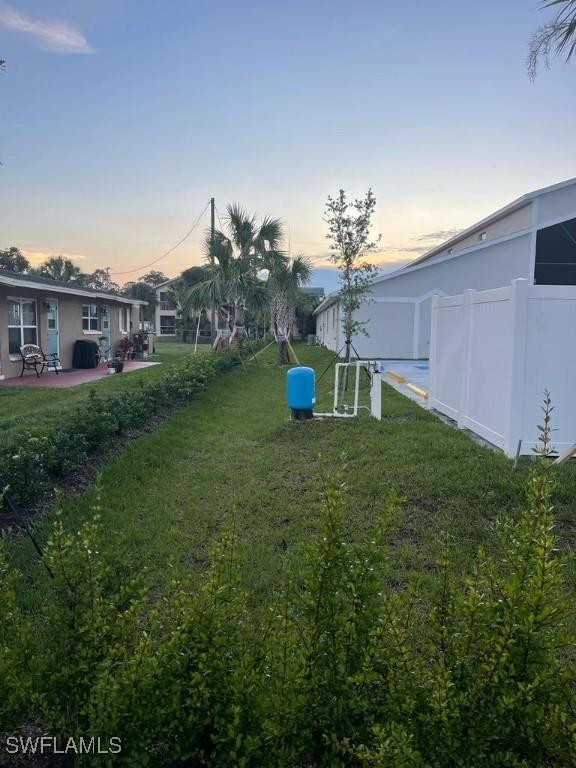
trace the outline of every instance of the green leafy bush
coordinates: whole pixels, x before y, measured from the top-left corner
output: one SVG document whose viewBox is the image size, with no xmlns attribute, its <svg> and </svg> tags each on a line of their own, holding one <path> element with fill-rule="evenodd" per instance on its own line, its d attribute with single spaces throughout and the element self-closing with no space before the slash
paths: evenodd
<svg viewBox="0 0 576 768">
<path fill-rule="evenodd" d="M 162 597 L 146 592 L 144 574 L 139 582 L 126 577 L 100 553 L 101 537 L 97 516 L 75 533 L 67 533 L 58 517 L 45 556 L 54 576 L 38 615 L 31 618 L 19 603 L 18 574 L 0 558 L 0 610 L 9 618 L 0 628 L 1 714 L 5 722 L 35 722 L 62 736 L 78 733 L 121 737 L 123 750 L 107 764 L 136 766 L 180 764 L 204 766 L 375 766 L 382 768 L 567 768 L 576 764 L 573 670 L 568 653 L 574 648 L 562 583 L 562 563 L 555 549 L 553 530 L 554 470 L 538 459 L 527 488 L 525 511 L 497 523 L 501 549 L 491 557 L 480 550 L 473 571 L 461 580 L 451 570 L 449 545 L 439 566 L 437 597 L 424 599 L 416 581 L 403 591 L 394 586 L 388 563 L 389 541 L 402 500 L 391 496 L 385 505 L 372 538 L 359 546 L 345 541 L 346 488 L 340 476 L 325 479 L 321 533 L 302 559 L 286 560 L 286 585 L 268 609 L 253 609 L 240 581 L 234 513 L 213 553 L 212 564 L 199 590 L 175 579 Z"/>
<path fill-rule="evenodd" d="M 240 363 L 240 357 L 236 351 L 223 355 L 191 355 L 182 363 L 168 370 L 160 379 L 142 384 L 140 388 L 105 397 L 97 395 L 93 390 L 88 400 L 77 408 L 74 413 L 64 418 L 56 431 L 45 434 L 21 434 L 17 445 L 4 447 L 0 454 L 0 464 L 3 476 L 17 500 L 24 505 L 34 503 L 56 482 L 67 475 L 85 461 L 86 457 L 109 443 L 111 438 L 143 426 L 163 407 L 184 405 L 205 388 L 216 375 L 227 372 Z"/>
</svg>

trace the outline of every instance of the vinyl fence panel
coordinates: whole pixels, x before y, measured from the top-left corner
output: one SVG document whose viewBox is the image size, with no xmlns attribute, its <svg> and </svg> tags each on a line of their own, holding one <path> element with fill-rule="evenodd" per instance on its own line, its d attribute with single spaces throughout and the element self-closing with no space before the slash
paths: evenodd
<svg viewBox="0 0 576 768">
<path fill-rule="evenodd" d="M 576 442 L 576 399 L 573 394 L 576 379 L 576 287 L 532 286 L 524 279 L 517 279 L 508 287 L 479 292 L 467 290 L 463 295 L 434 299 L 432 309 L 432 330 L 430 364 L 430 406 L 455 420 L 460 427 L 469 429 L 512 456 L 516 453 L 520 440 L 522 453 L 529 453 L 537 443 L 544 390 L 550 390 L 554 406 L 554 444 L 560 451 Z"/>
</svg>

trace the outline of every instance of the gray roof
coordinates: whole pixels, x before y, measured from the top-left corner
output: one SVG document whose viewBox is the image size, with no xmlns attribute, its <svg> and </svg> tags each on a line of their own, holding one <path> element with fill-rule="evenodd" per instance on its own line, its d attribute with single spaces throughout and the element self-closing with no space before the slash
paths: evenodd
<svg viewBox="0 0 576 768">
<path fill-rule="evenodd" d="M 17 286 L 48 290 L 54 292 L 67 293 L 82 296 L 92 296 L 96 298 L 105 299 L 125 303 L 146 305 L 147 302 L 108 292 L 97 289 L 89 288 L 79 285 L 73 281 L 68 282 L 55 280 L 44 276 L 33 274 L 19 273 L 0 269 L 0 284 L 18 287 Z"/>
</svg>

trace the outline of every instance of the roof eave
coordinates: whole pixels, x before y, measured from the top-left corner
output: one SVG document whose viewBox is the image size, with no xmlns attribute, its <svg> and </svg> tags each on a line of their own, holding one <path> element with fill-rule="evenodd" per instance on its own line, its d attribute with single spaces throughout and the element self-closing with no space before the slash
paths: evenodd
<svg viewBox="0 0 576 768">
<path fill-rule="evenodd" d="M 0 284 L 6 285 L 10 287 L 25 288 L 56 293 L 61 293 L 89 298 L 100 299 L 135 305 L 148 305 L 147 301 L 135 299 L 99 291 L 88 291 L 78 288 L 69 288 L 59 285 L 52 286 L 47 283 L 40 283 L 29 280 L 22 280 L 2 275 L 0 278 Z"/>
<path fill-rule="evenodd" d="M 431 249 L 411 262 L 410 265 L 414 265 L 433 257 L 476 231 L 521 208 L 527 205 L 535 199 L 545 194 L 576 184 L 576 177 L 571 179 L 541 188 L 525 194 L 481 220 L 475 223 L 458 234 Z"/>
</svg>

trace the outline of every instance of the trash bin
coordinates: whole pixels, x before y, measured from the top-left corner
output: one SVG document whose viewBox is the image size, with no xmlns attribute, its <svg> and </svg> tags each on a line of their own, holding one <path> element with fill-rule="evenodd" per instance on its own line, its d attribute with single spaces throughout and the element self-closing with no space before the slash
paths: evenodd
<svg viewBox="0 0 576 768">
<path fill-rule="evenodd" d="M 92 340 L 77 340 L 74 345 L 73 352 L 73 360 L 72 364 L 73 368 L 86 369 L 96 368 L 98 365 L 98 344 Z"/>
</svg>

